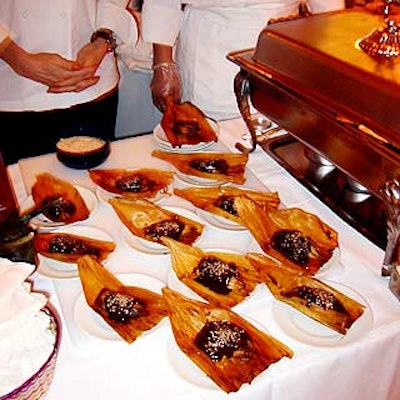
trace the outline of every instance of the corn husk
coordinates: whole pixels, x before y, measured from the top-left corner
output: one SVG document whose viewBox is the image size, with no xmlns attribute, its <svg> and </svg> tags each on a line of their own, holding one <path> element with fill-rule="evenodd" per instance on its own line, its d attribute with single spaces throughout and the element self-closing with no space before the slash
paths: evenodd
<svg viewBox="0 0 400 400">
<path fill-rule="evenodd" d="M 199 238 L 203 231 L 204 226 L 200 223 L 184 216 L 172 212 L 155 204 L 148 200 L 139 198 L 135 199 L 111 198 L 109 202 L 122 222 L 129 230 L 133 234 L 146 240 L 158 243 L 162 243 L 147 233 L 146 229 L 154 224 L 166 221 L 178 221 L 184 225 L 178 241 L 187 244 L 192 244 Z"/>
<path fill-rule="evenodd" d="M 332 329 L 341 334 L 345 335 L 354 322 L 364 313 L 365 306 L 334 288 L 319 280 L 309 275 L 303 275 L 281 263 L 279 263 L 262 254 L 250 253 L 246 256 L 255 267 L 275 298 L 287 304 L 320 323 Z M 326 309 L 313 302 L 309 302 L 300 296 L 296 295 L 298 288 L 305 288 L 311 289 L 315 293 L 322 293 L 324 297 L 328 294 L 331 300 L 339 302 L 339 307 L 330 309 Z"/>
<path fill-rule="evenodd" d="M 229 212 L 221 207 L 221 201 L 228 201 L 232 202 L 233 209 L 236 210 L 235 203 L 236 196 L 246 196 L 254 201 L 264 210 L 271 208 L 277 208 L 280 203 L 279 193 L 275 192 L 265 192 L 241 188 L 229 186 L 217 186 L 213 187 L 196 188 L 192 187 L 183 189 L 179 188 L 174 188 L 174 194 L 189 201 L 197 207 L 201 209 L 227 219 L 238 224 L 243 225 L 242 221 L 238 214 Z"/>
<path fill-rule="evenodd" d="M 272 364 L 277 362 L 284 357 L 293 357 L 292 350 L 273 337 L 265 333 L 231 310 L 215 306 L 208 303 L 190 299 L 168 288 L 164 288 L 163 293 L 175 340 L 180 349 L 208 376 L 223 390 L 228 393 L 238 391 L 243 384 L 249 383 Z M 212 361 L 208 355 L 196 344 L 196 337 L 207 322 L 227 321 L 243 329 L 250 339 L 252 351 L 246 358 L 241 348 L 234 353 L 232 357 L 223 356 L 220 361 Z"/>
<path fill-rule="evenodd" d="M 243 255 L 219 251 L 205 251 L 194 246 L 189 246 L 181 243 L 169 238 L 163 238 L 163 243 L 165 243 L 170 250 L 172 266 L 179 280 L 200 296 L 209 302 L 221 307 L 230 308 L 243 301 L 255 288 L 259 282 L 259 278 L 257 272 L 250 262 Z M 202 283 L 195 280 L 198 276 L 197 267 L 206 257 L 215 257 L 219 260 L 234 267 L 237 273 L 237 275 L 229 279 L 228 288 L 230 289 L 229 293 L 221 293 L 211 289 Z"/>
<path fill-rule="evenodd" d="M 114 251 L 116 246 L 114 242 L 96 239 L 79 235 L 62 232 L 58 233 L 50 232 L 35 232 L 34 239 L 34 248 L 36 252 L 46 257 L 60 261 L 70 263 L 74 263 L 81 257 L 86 254 L 90 255 L 100 262 L 104 261 Z M 72 242 L 77 244 L 71 248 L 71 251 L 63 249 L 63 251 L 53 251 L 51 248 L 51 241 L 58 240 L 67 244 Z"/>
<path fill-rule="evenodd" d="M 200 109 L 190 102 L 185 102 L 180 104 L 169 102 L 160 122 L 160 124 L 173 148 L 183 145 L 195 145 L 204 142 L 218 141 L 217 135 L 204 114 Z"/>
<path fill-rule="evenodd" d="M 202 152 L 192 153 L 186 154 L 169 152 L 158 150 L 153 150 L 152 156 L 159 158 L 171 164 L 179 171 L 184 174 L 195 176 L 202 178 L 218 181 L 231 182 L 239 184 L 243 184 L 245 181 L 245 169 L 248 159 L 248 155 L 242 154 L 224 153 Z M 193 167 L 192 162 L 210 162 L 223 163 L 226 167 L 224 171 L 218 170 L 211 172 L 205 172 Z"/>
<path fill-rule="evenodd" d="M 93 182 L 108 192 L 121 196 L 130 198 L 143 197 L 151 199 L 161 192 L 166 192 L 173 179 L 173 173 L 169 171 L 164 171 L 156 169 L 144 168 L 135 170 L 123 169 L 95 169 L 89 170 L 89 175 Z M 122 188 L 117 184 L 125 181 L 134 180 L 135 179 L 139 182 L 135 190 Z"/>
<path fill-rule="evenodd" d="M 107 324 L 119 334 L 122 339 L 129 343 L 134 341 L 145 332 L 156 326 L 167 314 L 163 297 L 159 294 L 144 288 L 133 286 L 125 286 L 110 272 L 100 263 L 90 256 L 87 255 L 82 257 L 78 261 L 78 267 L 79 275 L 82 285 L 85 298 L 89 306 L 98 314 L 102 317 Z M 147 314 L 136 319 L 132 319 L 128 322 L 119 322 L 110 318 L 104 307 L 102 300 L 102 294 L 106 290 L 130 295 L 144 303 Z"/>
<path fill-rule="evenodd" d="M 314 275 L 325 263 L 331 259 L 333 252 L 338 246 L 338 236 L 337 232 L 327 225 L 317 216 L 297 208 L 263 210 L 258 204 L 248 198 L 241 196 L 236 199 L 235 204 L 239 215 L 244 223 L 265 253 L 274 258 L 304 273 Z M 312 243 L 311 249 L 308 254 L 308 260 L 304 263 L 298 263 L 294 260 L 272 246 L 273 235 L 286 230 L 299 231 L 303 237 L 311 239 Z"/>
<path fill-rule="evenodd" d="M 75 186 L 68 182 L 58 178 L 48 173 L 41 173 L 36 176 L 35 182 L 33 185 L 31 190 L 34 203 L 37 208 L 42 207 L 50 201 L 59 198 L 61 198 L 62 203 L 68 205 L 68 209 L 65 209 L 55 218 L 51 207 L 43 213 L 47 218 L 55 222 L 62 222 L 66 224 L 84 220 L 89 217 L 90 212 L 84 200 Z"/>
</svg>

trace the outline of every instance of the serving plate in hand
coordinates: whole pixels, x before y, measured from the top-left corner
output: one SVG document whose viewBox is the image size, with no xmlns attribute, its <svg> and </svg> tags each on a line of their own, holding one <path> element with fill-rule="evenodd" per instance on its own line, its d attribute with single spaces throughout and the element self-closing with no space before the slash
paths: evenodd
<svg viewBox="0 0 400 400">
<path fill-rule="evenodd" d="M 153 130 L 153 136 L 156 143 L 161 150 L 180 153 L 188 153 L 203 150 L 210 149 L 216 146 L 217 141 L 205 142 L 201 142 L 197 144 L 193 145 L 184 145 L 173 147 L 169 141 L 163 129 L 159 123 Z M 216 134 L 218 139 L 219 133 L 219 126 L 217 122 L 209 118 L 207 120 Z"/>
</svg>

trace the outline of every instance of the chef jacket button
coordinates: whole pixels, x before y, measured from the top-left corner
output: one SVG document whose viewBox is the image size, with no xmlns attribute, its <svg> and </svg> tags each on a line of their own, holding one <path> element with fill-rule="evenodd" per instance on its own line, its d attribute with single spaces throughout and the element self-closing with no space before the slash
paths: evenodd
<svg viewBox="0 0 400 400">
<path fill-rule="evenodd" d="M 59 12 L 61 13 L 59 14 L 61 18 L 65 19 L 67 15 L 65 11 L 61 11 L 63 12 Z"/>
<path fill-rule="evenodd" d="M 29 15 L 28 11 L 23 11 L 22 13 L 22 17 L 26 19 Z"/>
</svg>

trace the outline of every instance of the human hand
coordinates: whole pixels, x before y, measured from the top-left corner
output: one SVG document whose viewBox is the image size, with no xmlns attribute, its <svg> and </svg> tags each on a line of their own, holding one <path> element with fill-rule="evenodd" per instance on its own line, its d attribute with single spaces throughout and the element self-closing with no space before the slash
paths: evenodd
<svg viewBox="0 0 400 400">
<path fill-rule="evenodd" d="M 167 106 L 167 102 L 171 100 L 179 104 L 181 100 L 181 81 L 177 64 L 173 62 L 165 62 L 157 65 L 153 68 L 154 72 L 150 86 L 154 105 L 162 112 L 164 112 Z"/>
<path fill-rule="evenodd" d="M 87 79 L 90 75 L 91 71 L 86 69 L 82 69 L 80 65 L 75 61 L 68 60 L 57 54 L 47 53 L 38 53 L 34 54 L 25 52 L 19 57 L 14 57 L 14 62 L 10 64 L 15 71 L 20 75 L 48 86 L 53 86 L 56 82 L 67 79 L 71 79 L 75 81 L 79 81 L 83 79 Z"/>
<path fill-rule="evenodd" d="M 108 46 L 105 41 L 95 42 L 89 43 L 82 47 L 78 53 L 76 62 L 81 68 L 83 70 L 87 72 L 86 77 L 78 81 L 71 77 L 58 81 L 48 89 L 48 92 L 53 93 L 59 93 L 69 91 L 79 92 L 97 83 L 100 76 L 96 76 L 95 73 L 103 58 L 107 51 Z"/>
</svg>

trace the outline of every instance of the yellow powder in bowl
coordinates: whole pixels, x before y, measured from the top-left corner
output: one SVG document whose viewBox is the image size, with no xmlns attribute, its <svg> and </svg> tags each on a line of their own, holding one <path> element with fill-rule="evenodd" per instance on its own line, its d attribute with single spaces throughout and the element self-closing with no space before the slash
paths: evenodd
<svg viewBox="0 0 400 400">
<path fill-rule="evenodd" d="M 104 146 L 106 142 L 99 138 L 87 136 L 72 136 L 74 137 L 64 138 L 60 139 L 57 143 L 58 150 L 70 153 L 85 153 L 94 151 Z"/>
</svg>

